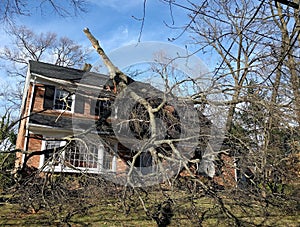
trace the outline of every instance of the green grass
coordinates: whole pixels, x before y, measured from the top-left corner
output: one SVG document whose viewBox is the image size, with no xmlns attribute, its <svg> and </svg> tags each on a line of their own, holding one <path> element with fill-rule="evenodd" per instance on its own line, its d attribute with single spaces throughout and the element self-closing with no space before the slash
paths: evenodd
<svg viewBox="0 0 300 227">
<path fill-rule="evenodd" d="M 71 219 L 70 224 L 73 226 L 156 226 L 154 221 L 149 219 L 142 210 L 137 210 L 127 215 L 122 211 L 119 207 L 112 204 L 100 204 L 95 207 L 91 208 L 86 214 L 82 215 L 76 215 Z M 4 203 L 0 203 L 0 226 L 61 226 L 59 220 L 53 220 L 50 213 L 42 210 L 37 213 L 30 212 L 30 210 L 25 213 L 21 211 L 20 206 L 16 204 Z"/>
<path fill-rule="evenodd" d="M 124 226 L 128 227 L 133 226 L 156 226 L 155 222 L 146 216 L 142 206 L 138 205 L 127 214 L 123 211 L 121 202 L 109 198 L 99 202 L 84 213 L 74 215 L 69 222 L 72 227 L 81 226 Z M 212 198 L 203 197 L 194 199 L 189 196 L 184 197 L 185 193 L 175 195 L 170 192 L 170 196 L 176 201 L 174 207 L 174 215 L 170 226 L 199 226 L 198 219 L 190 215 L 194 212 L 200 217 L 204 214 L 203 226 L 234 226 L 234 219 L 229 219 L 221 212 L 219 207 Z M 250 206 L 240 207 L 234 200 L 226 199 L 226 207 L 242 220 L 250 222 L 262 226 L 299 226 L 300 220 L 296 213 L 284 213 L 274 207 L 266 209 L 255 202 Z M 41 210 L 37 213 L 33 213 L 29 210 L 26 212 L 22 211 L 20 205 L 4 202 L 0 195 L 0 222 L 0 226 L 63 226 L 59 220 L 53 219 L 49 212 Z M 153 193 L 147 197 L 153 204 L 157 201 L 162 201 L 162 195 L 159 193 Z M 139 203 L 134 197 L 134 202 Z M 146 208 L 153 209 L 150 206 Z M 193 206 L 191 202 L 193 199 Z"/>
</svg>

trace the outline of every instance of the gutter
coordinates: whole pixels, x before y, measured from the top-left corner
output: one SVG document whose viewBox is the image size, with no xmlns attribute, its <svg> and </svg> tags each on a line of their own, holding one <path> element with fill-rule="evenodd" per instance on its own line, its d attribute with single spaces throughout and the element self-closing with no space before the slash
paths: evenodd
<svg viewBox="0 0 300 227">
<path fill-rule="evenodd" d="M 30 63 L 28 63 L 28 67 L 27 74 L 24 86 L 23 93 L 24 94 L 22 98 L 22 101 L 19 115 L 19 119 L 20 119 L 24 116 L 21 115 L 23 115 L 23 111 L 25 107 L 28 94 L 28 90 L 30 83 L 31 76 L 30 73 Z"/>
</svg>

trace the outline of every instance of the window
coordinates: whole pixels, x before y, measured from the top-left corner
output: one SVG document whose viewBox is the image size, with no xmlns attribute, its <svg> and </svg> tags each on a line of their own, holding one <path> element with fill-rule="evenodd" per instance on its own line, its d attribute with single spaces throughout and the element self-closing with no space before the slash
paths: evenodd
<svg viewBox="0 0 300 227">
<path fill-rule="evenodd" d="M 155 170 L 155 168 L 151 153 L 149 152 L 142 152 L 138 157 L 136 160 L 135 165 L 136 167 L 140 168 L 141 173 L 145 175 L 150 174 L 148 173 L 153 173 Z"/>
<path fill-rule="evenodd" d="M 102 155 L 102 161 L 100 156 L 100 163 L 101 163 L 103 164 L 99 167 L 102 169 L 115 171 L 115 167 L 114 166 L 115 162 L 114 160 L 115 156 L 111 155 L 107 149 L 102 149 L 102 152 L 101 150 L 100 155 Z"/>
<path fill-rule="evenodd" d="M 55 91 L 54 102 L 53 109 L 60 110 L 64 110 L 71 111 L 72 104 L 73 100 L 71 93 L 67 91 L 59 89 L 56 89 Z"/>
<path fill-rule="evenodd" d="M 65 158 L 64 160 L 66 165 L 70 165 L 74 167 L 93 168 L 97 169 L 98 161 L 98 147 L 93 145 L 88 147 L 86 145 L 82 143 L 77 142 L 75 143 L 71 143 L 69 148 L 66 150 L 65 154 Z"/>
<path fill-rule="evenodd" d="M 44 101 L 43 108 L 46 109 L 62 110 L 71 111 L 75 110 L 75 111 L 79 113 L 83 113 L 84 111 L 84 101 L 82 97 L 80 96 L 76 97 L 77 101 L 76 102 L 76 106 L 74 105 L 75 101 L 74 103 L 75 96 L 68 91 L 63 89 L 59 89 L 54 86 L 46 85 L 45 86 Z"/>
<path fill-rule="evenodd" d="M 49 169 L 49 167 L 54 168 L 55 171 L 74 172 L 80 171 L 95 172 L 93 173 L 107 171 L 116 172 L 116 157 L 112 155 L 106 150 L 102 144 L 98 146 L 94 145 L 85 146 L 87 145 L 78 141 L 74 141 L 69 144 L 64 150 L 58 151 L 54 151 L 44 154 L 41 158 L 41 163 L 40 167 L 46 165 L 45 171 Z M 52 149 L 60 147 L 65 145 L 65 142 L 57 141 L 51 141 L 43 141 L 43 149 Z"/>
<path fill-rule="evenodd" d="M 49 140 L 44 140 L 42 144 L 42 150 L 48 150 L 50 151 L 41 156 L 40 167 L 45 164 L 52 167 L 55 166 L 60 166 L 62 161 L 63 154 L 61 150 L 57 149 L 55 149 L 65 145 L 65 141 Z"/>
<path fill-rule="evenodd" d="M 99 115 L 102 116 L 106 115 L 108 110 L 109 112 L 110 110 L 111 102 L 108 100 L 100 100 L 98 105 L 99 111 Z"/>
<path fill-rule="evenodd" d="M 102 117 L 100 116 L 105 116 L 110 115 L 111 107 L 111 101 L 109 100 L 92 100 L 91 105 L 91 109 L 90 114 Z"/>
<path fill-rule="evenodd" d="M 66 149 L 65 154 L 64 162 L 65 166 L 69 166 L 77 168 L 81 170 L 88 170 L 92 172 L 98 172 L 109 171 L 116 172 L 116 157 L 112 155 L 106 150 L 102 144 L 98 146 L 94 145 L 87 145 L 83 143 L 76 141 L 78 142 L 71 143 L 69 148 Z"/>
<path fill-rule="evenodd" d="M 55 149 L 55 148 L 59 148 L 61 143 L 60 141 L 47 141 L 46 145 L 45 150 L 48 150 L 53 149 L 53 151 L 46 153 L 44 159 L 46 160 L 44 161 L 54 160 L 56 159 L 55 156 L 57 157 L 58 156 L 57 152 L 59 152 L 58 150 L 56 153 Z"/>
</svg>

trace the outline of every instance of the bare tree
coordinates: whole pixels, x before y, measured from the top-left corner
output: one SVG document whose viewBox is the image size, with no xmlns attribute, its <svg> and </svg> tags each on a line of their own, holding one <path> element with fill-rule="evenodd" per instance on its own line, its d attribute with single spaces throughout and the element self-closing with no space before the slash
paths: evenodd
<svg viewBox="0 0 300 227">
<path fill-rule="evenodd" d="M 31 30 L 24 26 L 12 26 L 8 33 L 12 39 L 12 42 L 10 46 L 5 46 L 3 50 L 0 54 L 1 59 L 3 59 L 7 65 L 13 64 L 13 69 L 9 70 L 10 75 L 15 75 L 23 77 L 25 76 L 24 70 L 27 66 L 28 60 L 41 61 L 46 61 L 58 65 L 68 67 L 82 67 L 88 58 L 89 51 L 85 49 L 68 38 L 64 37 L 58 38 L 56 34 L 49 32 L 45 34 L 44 33 L 36 34 Z"/>
<path fill-rule="evenodd" d="M 17 123 L 13 121 L 9 110 L 6 110 L 3 114 L 0 120 L 0 191 L 4 191 L 6 190 L 14 184 L 14 181 L 10 173 L 13 169 L 14 168 L 15 156 L 13 152 L 10 152 L 15 149 L 16 137 L 16 130 L 15 132 L 14 127 Z"/>
<path fill-rule="evenodd" d="M 75 15 L 81 12 L 85 11 L 85 0 L 71 0 L 63 2 L 55 0 L 40 1 L 34 2 L 30 2 L 26 0 L 17 0 L 13 1 L 9 0 L 5 0 L 1 2 L 0 11 L 0 21 L 5 21 L 12 22 L 16 17 L 21 16 L 28 16 L 32 15 L 34 10 L 38 7 L 42 13 L 46 11 L 45 8 L 49 8 L 56 13 L 61 16 L 66 16 Z"/>
<path fill-rule="evenodd" d="M 204 54 L 211 53 L 216 66 L 212 72 L 215 85 L 219 83 L 224 94 L 228 97 L 224 104 L 228 105 L 229 110 L 226 127 L 228 133 L 223 146 L 229 148 L 230 152 L 235 155 L 239 182 L 248 186 L 238 186 L 238 191 L 246 194 L 250 192 L 254 199 L 262 201 L 261 205 L 263 210 L 271 204 L 279 207 L 284 212 L 286 206 L 292 206 L 298 183 L 293 172 L 288 170 L 300 154 L 295 145 L 299 143 L 298 101 L 299 89 L 298 65 L 299 33 L 298 25 L 299 21 L 297 5 L 287 1 L 262 1 L 258 2 L 252 1 L 205 1 L 201 4 L 188 1 L 179 3 L 171 1 L 163 1 L 170 5 L 171 14 L 173 7 L 179 7 L 189 12 L 190 19 L 179 33 L 181 34 L 170 41 L 182 37 L 182 33 L 190 33 L 195 43 Z M 197 104 L 197 97 L 204 97 L 196 94 L 191 96 Z M 285 187 L 293 187 L 293 193 L 289 194 Z M 288 198 L 285 202 L 282 198 Z"/>
</svg>

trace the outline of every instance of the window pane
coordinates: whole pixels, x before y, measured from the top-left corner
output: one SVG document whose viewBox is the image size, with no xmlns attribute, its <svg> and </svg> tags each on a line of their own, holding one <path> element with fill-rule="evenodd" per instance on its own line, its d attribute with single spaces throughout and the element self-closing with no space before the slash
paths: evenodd
<svg viewBox="0 0 300 227">
<path fill-rule="evenodd" d="M 112 169 L 112 165 L 113 157 L 108 151 L 104 151 L 103 160 L 103 169 L 110 170 Z"/>
<path fill-rule="evenodd" d="M 97 168 L 98 155 L 98 151 L 97 146 L 92 145 L 88 147 L 84 144 L 79 142 L 74 142 L 66 152 L 65 157 L 65 162 L 75 167 L 95 168 Z"/>
<path fill-rule="evenodd" d="M 110 113 L 111 106 L 111 102 L 108 100 L 99 100 L 99 101 L 96 108 L 97 108 L 98 112 L 99 115 L 101 116 L 105 116 L 109 113 Z"/>
<path fill-rule="evenodd" d="M 60 151 L 53 151 L 55 150 L 48 152 L 44 154 L 44 163 L 49 162 L 51 162 L 52 165 L 58 166 L 59 164 L 59 157 Z M 60 141 L 46 141 L 45 150 L 48 150 L 58 148 L 60 147 Z"/>
<path fill-rule="evenodd" d="M 72 102 L 72 98 L 69 92 L 62 90 L 56 89 L 55 97 L 54 102 L 54 109 L 61 110 L 66 110 L 70 111 L 71 110 Z"/>
<path fill-rule="evenodd" d="M 86 156 L 89 158 L 87 158 L 89 165 L 90 168 L 97 168 L 98 156 L 98 150 L 97 146 L 94 145 L 90 147 L 89 154 Z"/>
</svg>

